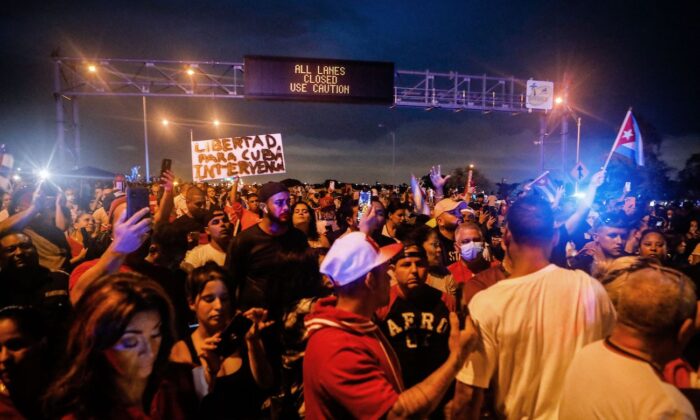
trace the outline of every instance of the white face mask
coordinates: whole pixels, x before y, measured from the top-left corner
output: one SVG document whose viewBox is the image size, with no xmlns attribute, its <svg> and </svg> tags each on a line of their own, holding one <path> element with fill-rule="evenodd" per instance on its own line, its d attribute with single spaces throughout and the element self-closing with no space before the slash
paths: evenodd
<svg viewBox="0 0 700 420">
<path fill-rule="evenodd" d="M 483 242 L 472 242 L 474 241 L 468 243 L 460 245 L 460 254 L 462 258 L 466 261 L 472 261 L 476 259 L 483 250 L 484 245 Z"/>
</svg>

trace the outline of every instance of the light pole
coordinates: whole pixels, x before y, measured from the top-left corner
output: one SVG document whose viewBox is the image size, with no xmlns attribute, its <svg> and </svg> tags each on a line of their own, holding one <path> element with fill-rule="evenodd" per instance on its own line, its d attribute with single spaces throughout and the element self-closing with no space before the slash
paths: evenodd
<svg viewBox="0 0 700 420">
<path fill-rule="evenodd" d="M 149 151 L 148 136 L 147 113 L 147 109 L 146 96 L 142 96 L 143 115 L 144 131 L 144 138 L 145 160 L 145 164 L 146 178 L 147 182 L 150 181 Z"/>
</svg>

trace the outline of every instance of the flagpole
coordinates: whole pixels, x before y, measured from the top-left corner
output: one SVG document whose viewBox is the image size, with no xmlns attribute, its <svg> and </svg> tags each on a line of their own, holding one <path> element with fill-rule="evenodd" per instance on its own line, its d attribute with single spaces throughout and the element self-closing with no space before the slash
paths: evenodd
<svg viewBox="0 0 700 420">
<path fill-rule="evenodd" d="M 526 185 L 524 189 L 529 189 L 536 183 L 546 176 L 551 172 L 547 170 L 547 171 L 544 172 L 532 181 Z"/>
<path fill-rule="evenodd" d="M 616 149 L 625 126 L 627 121 L 631 114 L 632 108 L 630 107 L 621 125 L 617 135 L 615 141 L 603 166 L 601 170 L 605 171 L 611 159 L 613 154 Z"/>
</svg>

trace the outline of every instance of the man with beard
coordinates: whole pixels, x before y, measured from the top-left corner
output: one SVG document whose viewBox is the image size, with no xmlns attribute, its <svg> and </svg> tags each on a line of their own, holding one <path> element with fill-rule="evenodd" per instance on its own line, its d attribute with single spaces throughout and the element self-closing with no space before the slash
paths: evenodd
<svg viewBox="0 0 700 420">
<path fill-rule="evenodd" d="M 240 233 L 229 245 L 225 266 L 231 274 L 234 283 L 230 290 L 238 290 L 239 306 L 243 311 L 254 306 L 269 309 L 277 316 L 286 304 L 285 300 L 288 295 L 284 289 L 285 274 L 281 268 L 280 255 L 292 253 L 302 253 L 308 246 L 305 234 L 292 226 L 289 202 L 289 191 L 284 184 L 277 182 L 268 182 L 261 187 L 258 193 L 264 216 L 259 223 Z"/>
<path fill-rule="evenodd" d="M 620 214 L 611 214 L 607 215 L 602 215 L 595 223 L 593 227 L 593 241 L 587 243 L 573 259 L 571 263 L 572 268 L 581 270 L 591 274 L 602 264 L 608 263 L 619 257 L 627 255 L 624 250 L 629 232 L 629 227 L 625 218 Z"/>
<path fill-rule="evenodd" d="M 68 297 L 68 274 L 64 272 L 51 270 L 39 264 L 39 259 L 37 251 L 30 238 L 23 233 L 10 233 L 0 237 L 0 308 L 12 305 L 25 306 L 33 306 L 45 312 L 49 319 L 63 319 L 67 316 L 70 309 L 70 303 Z"/>
<path fill-rule="evenodd" d="M 450 198 L 445 198 L 437 203 L 434 208 L 434 216 L 436 224 L 436 230 L 443 252 L 442 257 L 444 266 L 448 266 L 453 263 L 459 261 L 459 253 L 454 251 L 455 236 L 455 232 L 462 219 L 462 211 L 468 208 L 467 202 L 454 200 Z"/>
<path fill-rule="evenodd" d="M 187 237 L 188 249 L 192 249 L 199 244 L 199 235 L 202 231 L 205 225 L 204 221 L 206 200 L 204 192 L 200 189 L 196 187 L 192 187 L 187 190 L 185 197 L 185 202 L 187 211 L 177 218 L 172 224 L 173 229 L 177 232 L 178 235 Z"/>
<path fill-rule="evenodd" d="M 205 218 L 206 226 L 205 230 L 209 237 L 209 242 L 203 245 L 199 245 L 187 252 L 183 264 L 183 269 L 190 272 L 195 268 L 202 266 L 209 261 L 213 261 L 220 266 L 224 266 L 226 255 L 226 250 L 231 240 L 231 227 L 227 215 L 221 210 L 214 210 L 207 213 Z"/>
<path fill-rule="evenodd" d="M 389 266 L 389 273 L 395 281 L 389 292 L 389 304 L 379 309 L 376 314 L 381 321 L 379 325 L 395 351 L 402 367 L 403 379 L 406 386 L 411 387 L 425 379 L 445 361 L 449 354 L 448 340 L 449 336 L 449 312 L 455 311 L 455 301 L 454 297 L 427 285 L 428 264 L 425 250 L 419 245 L 406 240 L 403 251 L 395 256 Z M 441 414 L 441 410 L 437 409 L 436 413 Z"/>
</svg>

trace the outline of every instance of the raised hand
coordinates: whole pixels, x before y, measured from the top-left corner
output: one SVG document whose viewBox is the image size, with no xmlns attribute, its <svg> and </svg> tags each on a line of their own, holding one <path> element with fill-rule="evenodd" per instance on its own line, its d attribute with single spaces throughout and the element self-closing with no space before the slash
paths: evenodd
<svg viewBox="0 0 700 420">
<path fill-rule="evenodd" d="M 267 321 L 268 313 L 267 309 L 257 308 L 252 308 L 243 313 L 246 318 L 250 319 L 253 323 L 248 331 L 245 336 L 246 340 L 251 340 L 259 338 L 260 332 L 265 329 L 274 324 L 274 320 L 272 321 Z"/>
<path fill-rule="evenodd" d="M 459 329 L 459 322 L 457 314 L 454 312 L 450 312 L 450 334 L 448 343 L 451 357 L 456 357 L 458 367 L 459 366 L 463 365 L 468 355 L 473 351 L 476 346 L 478 338 L 478 332 L 470 316 L 468 316 L 465 322 L 465 329 Z"/>
<path fill-rule="evenodd" d="M 112 246 L 115 252 L 124 254 L 128 254 L 137 250 L 146 240 L 151 229 L 151 220 L 143 217 L 151 210 L 147 207 L 140 210 L 127 220 L 126 217 L 126 211 L 124 211 L 114 225 L 113 231 L 114 237 Z"/>
<path fill-rule="evenodd" d="M 606 171 L 602 170 L 597 172 L 592 176 L 589 186 L 593 188 L 597 188 L 601 186 L 604 182 L 605 180 L 605 172 Z"/>
<path fill-rule="evenodd" d="M 165 170 L 161 175 L 161 182 L 165 191 L 169 191 L 169 192 L 173 190 L 174 182 L 175 177 L 173 172 L 170 170 Z"/>
<path fill-rule="evenodd" d="M 366 213 L 362 217 L 359 223 L 358 230 L 368 235 L 369 235 L 379 226 L 379 222 L 376 216 L 375 206 L 370 205 Z"/>
<path fill-rule="evenodd" d="M 430 178 L 437 192 L 442 193 L 444 192 L 443 189 L 446 182 L 452 175 L 448 175 L 443 177 L 441 173 L 441 164 L 436 166 L 432 166 L 430 172 Z"/>
</svg>

